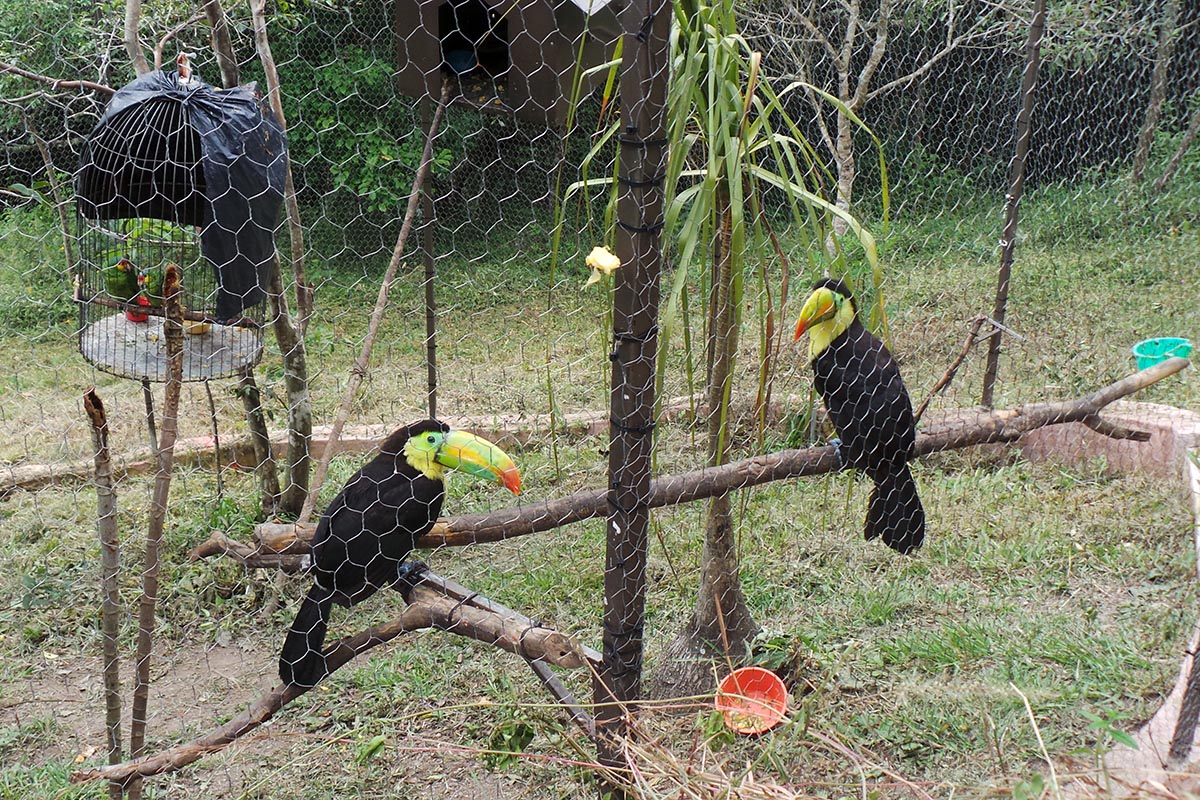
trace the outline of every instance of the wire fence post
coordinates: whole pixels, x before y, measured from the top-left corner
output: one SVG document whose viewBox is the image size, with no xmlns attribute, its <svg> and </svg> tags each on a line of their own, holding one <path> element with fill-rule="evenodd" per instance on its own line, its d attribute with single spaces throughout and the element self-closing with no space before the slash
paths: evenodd
<svg viewBox="0 0 1200 800">
<path fill-rule="evenodd" d="M 619 740 L 626 728 L 624 715 L 640 695 L 652 448 L 654 420 L 654 386 L 662 253 L 661 245 L 664 205 L 662 186 L 666 161 L 666 104 L 671 6 L 666 0 L 639 0 L 623 11 L 624 55 L 620 76 L 621 98 L 620 165 L 615 248 L 623 266 L 616 274 L 613 325 L 607 545 L 606 549 L 603 666 L 595 687 L 600 762 L 618 767 L 623 762 Z"/>
<path fill-rule="evenodd" d="M 1031 118 L 1040 62 L 1040 45 L 1046 22 L 1046 0 L 1037 0 L 1025 49 L 1026 61 L 1022 83 L 1021 106 L 1017 121 L 1016 151 L 1010 166 L 1009 185 L 1005 205 L 1005 222 L 1001 242 L 1002 251 L 992 320 L 1002 325 L 1005 319 L 1018 223 L 1018 211 L 1025 178 L 1027 157 L 1031 135 Z M 982 405 L 990 409 L 993 404 L 1003 330 L 997 326 L 990 339 L 983 382 Z"/>
</svg>

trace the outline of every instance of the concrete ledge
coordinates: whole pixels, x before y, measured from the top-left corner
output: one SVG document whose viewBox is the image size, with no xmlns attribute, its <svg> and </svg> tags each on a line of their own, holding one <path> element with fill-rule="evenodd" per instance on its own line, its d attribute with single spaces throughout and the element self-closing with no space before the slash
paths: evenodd
<svg viewBox="0 0 1200 800">
<path fill-rule="evenodd" d="M 1200 447 L 1200 415 L 1185 409 L 1151 403 L 1117 401 L 1106 408 L 1100 416 L 1118 425 L 1151 433 L 1150 441 L 1118 440 L 1099 434 L 1079 423 L 1069 423 L 1041 428 L 1023 436 L 1018 443 L 1024 456 L 1034 462 L 1052 460 L 1075 464 L 1100 457 L 1106 460 L 1108 469 L 1117 472 L 1139 471 L 1174 480 L 1187 476 L 1187 450 Z"/>
</svg>

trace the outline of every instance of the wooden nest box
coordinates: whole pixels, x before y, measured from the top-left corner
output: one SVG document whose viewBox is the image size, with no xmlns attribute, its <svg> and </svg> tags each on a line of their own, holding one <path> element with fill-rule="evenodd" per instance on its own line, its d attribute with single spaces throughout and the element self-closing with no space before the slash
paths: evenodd
<svg viewBox="0 0 1200 800">
<path fill-rule="evenodd" d="M 621 31 L 618 16 L 627 0 L 396 0 L 394 16 L 394 29 L 400 73 L 400 91 L 409 96 L 439 98 L 444 80 L 457 80 L 457 89 L 451 88 L 451 102 L 468 104 L 484 110 L 512 113 L 522 118 L 559 127 L 565 123 L 573 83 L 578 73 L 609 60 Z M 584 81 L 584 93 L 606 80 L 604 71 Z M 582 43 L 582 63 L 578 63 Z"/>
</svg>

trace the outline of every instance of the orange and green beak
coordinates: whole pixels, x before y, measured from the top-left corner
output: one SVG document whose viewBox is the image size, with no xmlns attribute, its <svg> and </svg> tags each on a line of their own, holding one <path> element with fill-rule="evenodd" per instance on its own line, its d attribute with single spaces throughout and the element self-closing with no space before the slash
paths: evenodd
<svg viewBox="0 0 1200 800">
<path fill-rule="evenodd" d="M 515 495 L 520 493 L 520 475 L 514 462 L 501 448 L 485 439 L 465 431 L 453 430 L 446 434 L 435 456 L 437 463 L 449 469 L 462 471 L 474 476 L 500 483 Z"/>
<path fill-rule="evenodd" d="M 832 318 L 837 314 L 840 297 L 828 288 L 823 287 L 814 291 L 809 297 L 803 307 L 795 329 L 795 341 L 799 339 L 810 327 Z"/>
</svg>

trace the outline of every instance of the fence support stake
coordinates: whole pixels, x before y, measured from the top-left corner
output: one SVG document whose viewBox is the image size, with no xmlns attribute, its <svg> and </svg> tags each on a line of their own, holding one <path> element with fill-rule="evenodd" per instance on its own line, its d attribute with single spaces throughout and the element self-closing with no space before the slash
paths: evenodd
<svg viewBox="0 0 1200 800">
<path fill-rule="evenodd" d="M 620 78 L 620 186 L 617 202 L 615 247 L 623 266 L 616 272 L 614 296 L 607 538 L 603 629 L 603 665 L 594 682 L 599 762 L 619 768 L 624 764 L 619 741 L 626 730 L 626 714 L 632 712 L 640 695 L 653 428 L 655 366 L 662 252 L 661 239 L 664 210 L 662 179 L 666 161 L 666 105 L 671 5 L 664 0 L 637 0 L 623 11 L 624 44 Z M 620 796 L 619 787 L 605 787 Z"/>
</svg>

